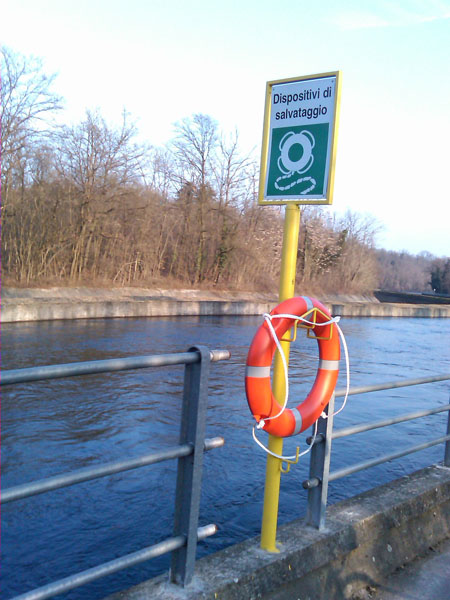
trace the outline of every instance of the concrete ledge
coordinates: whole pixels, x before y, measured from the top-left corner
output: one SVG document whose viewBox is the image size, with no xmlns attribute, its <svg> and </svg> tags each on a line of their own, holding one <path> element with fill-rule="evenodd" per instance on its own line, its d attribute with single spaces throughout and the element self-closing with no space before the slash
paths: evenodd
<svg viewBox="0 0 450 600">
<path fill-rule="evenodd" d="M 2 289 L 2 300 L 1 323 L 66 319 L 114 318 L 139 317 L 188 316 L 209 315 L 213 316 L 232 315 L 255 315 L 270 311 L 277 302 L 269 294 L 245 292 L 220 292 L 182 289 L 173 290 L 131 288 L 110 289 L 88 288 L 51 288 L 47 289 L 17 288 Z"/>
<path fill-rule="evenodd" d="M 2 290 L 1 323 L 67 319 L 113 318 L 209 315 L 213 316 L 236 315 L 260 315 L 269 311 L 278 304 L 276 297 L 271 294 L 248 292 L 189 290 L 171 290 L 130 288 L 112 289 L 86 288 L 65 288 L 31 289 L 10 288 Z M 331 297 L 324 297 L 322 302 L 329 307 L 333 315 L 341 315 L 345 317 L 450 317 L 450 305 L 381 303 L 372 296 L 337 296 Z"/>
<path fill-rule="evenodd" d="M 190 300 L 183 301 L 165 300 L 137 301 L 98 301 L 92 302 L 56 302 L 2 303 L 1 323 L 36 321 L 105 318 L 153 317 L 178 316 L 199 316 L 203 315 L 216 316 L 261 315 L 273 309 L 277 302 L 225 301 Z M 381 304 L 357 303 L 337 304 L 325 302 L 334 316 L 338 315 L 346 317 L 410 317 L 433 318 L 450 318 L 450 307 L 430 305 Z"/>
<path fill-rule="evenodd" d="M 370 303 L 352 302 L 341 304 L 331 302 L 327 303 L 331 310 L 331 312 L 334 316 L 338 315 L 346 317 L 410 317 L 433 318 L 441 318 L 450 317 L 450 305 L 414 304 L 390 303 Z"/>
<path fill-rule="evenodd" d="M 41 302 L 8 304 L 2 306 L 1 323 L 66 319 L 116 318 L 137 317 L 187 316 L 208 315 L 212 316 L 237 315 L 256 315 L 271 311 L 274 305 L 270 303 L 261 303 L 245 301 L 201 301 L 197 300 L 187 301 L 161 300 L 156 299 L 149 301 L 107 301 L 62 303 L 58 302 L 46 303 Z"/>
<path fill-rule="evenodd" d="M 198 561 L 193 582 L 183 590 L 167 582 L 166 574 L 122 592 L 109 596 L 107 600 L 139 600 L 156 599 L 179 600 L 249 600 L 258 598 L 276 600 L 292 599 L 311 600 L 349 599 L 362 588 L 378 585 L 395 570 L 427 552 L 428 548 L 450 538 L 450 468 L 436 465 L 329 507 L 326 530 L 320 532 L 304 525 L 302 520 L 293 521 L 279 529 L 280 554 L 269 554 L 259 549 L 259 538 L 255 538 L 225 549 Z"/>
</svg>

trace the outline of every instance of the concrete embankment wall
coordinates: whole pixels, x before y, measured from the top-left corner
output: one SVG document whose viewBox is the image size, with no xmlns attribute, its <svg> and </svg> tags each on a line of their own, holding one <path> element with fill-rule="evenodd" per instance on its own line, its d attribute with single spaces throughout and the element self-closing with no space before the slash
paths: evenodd
<svg viewBox="0 0 450 600">
<path fill-rule="evenodd" d="M 303 520 L 294 521 L 279 528 L 280 553 L 276 554 L 261 550 L 259 537 L 248 540 L 197 561 L 195 574 L 191 585 L 181 589 L 167 582 L 167 575 L 161 576 L 119 593 L 109 596 L 107 600 L 142 600 L 146 599 L 187 600 L 201 599 L 208 600 L 285 600 L 289 599 L 314 600 L 347 599 L 358 597 L 359 591 L 379 585 L 393 572 L 417 558 L 426 555 L 430 548 L 450 538 L 450 468 L 436 465 L 328 507 L 326 529 L 321 531 L 305 526 Z"/>
<path fill-rule="evenodd" d="M 450 305 L 411 304 L 355 302 L 341 303 L 331 301 L 326 303 L 334 316 L 338 315 L 350 317 L 418 317 L 427 318 L 450 317 Z"/>
<path fill-rule="evenodd" d="M 276 297 L 270 294 L 252 293 L 211 292 L 195 290 L 151 290 L 127 288 L 116 290 L 110 290 L 79 288 L 54 288 L 50 289 L 2 289 L 1 323 L 66 319 L 182 316 L 203 315 L 260 315 L 271 310 L 278 303 Z M 450 305 L 380 303 L 373 297 L 323 297 L 323 302 L 329 307 L 333 315 L 365 317 L 450 317 Z"/>
</svg>

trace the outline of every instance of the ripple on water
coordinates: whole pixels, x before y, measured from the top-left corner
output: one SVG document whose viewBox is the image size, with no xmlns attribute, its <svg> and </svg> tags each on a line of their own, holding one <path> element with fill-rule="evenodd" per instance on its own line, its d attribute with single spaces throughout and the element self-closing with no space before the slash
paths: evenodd
<svg viewBox="0 0 450 600">
<path fill-rule="evenodd" d="M 224 435 L 226 446 L 205 454 L 200 524 L 218 523 L 219 533 L 199 545 L 199 556 L 260 533 L 266 459 L 254 444 L 251 437 L 252 419 L 247 406 L 243 384 L 247 349 L 261 321 L 259 317 L 186 317 L 168 319 L 120 319 L 7 324 L 2 326 L 2 361 L 4 369 L 117 357 L 184 351 L 194 344 L 231 350 L 231 360 L 211 365 L 207 436 Z M 5 487 L 96 464 L 143 454 L 178 442 L 183 366 L 32 383 L 2 389 L 2 483 Z M 2 587 L 6 598 L 157 542 L 171 535 L 176 471 L 175 460 L 30 498 L 2 507 Z M 350 352 L 352 385 L 364 385 L 449 371 L 450 347 L 450 319 L 363 319 L 349 318 L 341 321 Z M 445 431 L 446 415 L 440 415 L 338 440 L 333 444 L 332 469 L 407 447 Z M 335 426 L 340 427 L 449 402 L 449 382 L 349 397 L 347 408 L 335 418 Z M 330 485 L 331 503 L 442 459 L 443 447 L 436 447 L 340 480 Z M 61 596 L 75 600 L 99 598 L 168 569 L 169 557 L 162 557 Z M 316 343 L 301 336 L 292 349 L 290 372 L 291 403 L 298 404 L 312 387 L 317 364 Z M 308 475 L 307 457 L 282 478 L 279 523 L 303 516 L 307 497 L 300 484 Z M 299 443 L 303 450 L 307 434 L 284 442 L 287 453 Z M 345 378 L 341 372 L 338 387 L 345 387 Z"/>
</svg>

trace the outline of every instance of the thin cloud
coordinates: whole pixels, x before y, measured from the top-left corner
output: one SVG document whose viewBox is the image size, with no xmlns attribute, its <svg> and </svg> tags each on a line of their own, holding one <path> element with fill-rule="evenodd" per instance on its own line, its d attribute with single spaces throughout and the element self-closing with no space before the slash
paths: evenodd
<svg viewBox="0 0 450 600">
<path fill-rule="evenodd" d="M 375 14 L 359 12 L 350 12 L 346 13 L 337 14 L 333 20 L 335 25 L 344 30 L 350 30 L 370 28 L 385 27 L 390 25 L 389 22 Z"/>
<path fill-rule="evenodd" d="M 332 18 L 333 24 L 344 30 L 353 30 L 386 27 L 398 27 L 414 25 L 441 20 L 450 19 L 450 3 L 446 2 L 429 2 L 417 1 L 419 2 L 389 3 L 378 3 L 370 10 L 363 11 L 358 9 L 338 12 Z"/>
</svg>

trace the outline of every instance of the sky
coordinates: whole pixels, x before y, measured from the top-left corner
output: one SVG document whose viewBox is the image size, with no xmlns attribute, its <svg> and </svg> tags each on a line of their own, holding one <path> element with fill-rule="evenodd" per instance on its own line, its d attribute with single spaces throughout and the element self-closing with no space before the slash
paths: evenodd
<svg viewBox="0 0 450 600">
<path fill-rule="evenodd" d="M 238 131 L 242 153 L 260 154 L 266 81 L 341 70 L 342 92 L 333 205 L 324 209 L 341 216 L 347 209 L 373 218 L 382 228 L 376 239 L 378 247 L 415 254 L 425 251 L 441 257 L 450 255 L 450 0 L 320 0 L 226 0 L 3 0 L 1 41 L 16 52 L 41 58 L 47 73 L 57 73 L 54 90 L 65 98 L 64 123 L 71 124 L 83 119 L 86 110 L 98 110 L 111 125 L 118 123 L 124 108 L 137 123 L 141 137 L 154 146 L 163 146 L 174 136 L 174 123 L 199 112 L 213 117 L 224 132 Z"/>
</svg>

